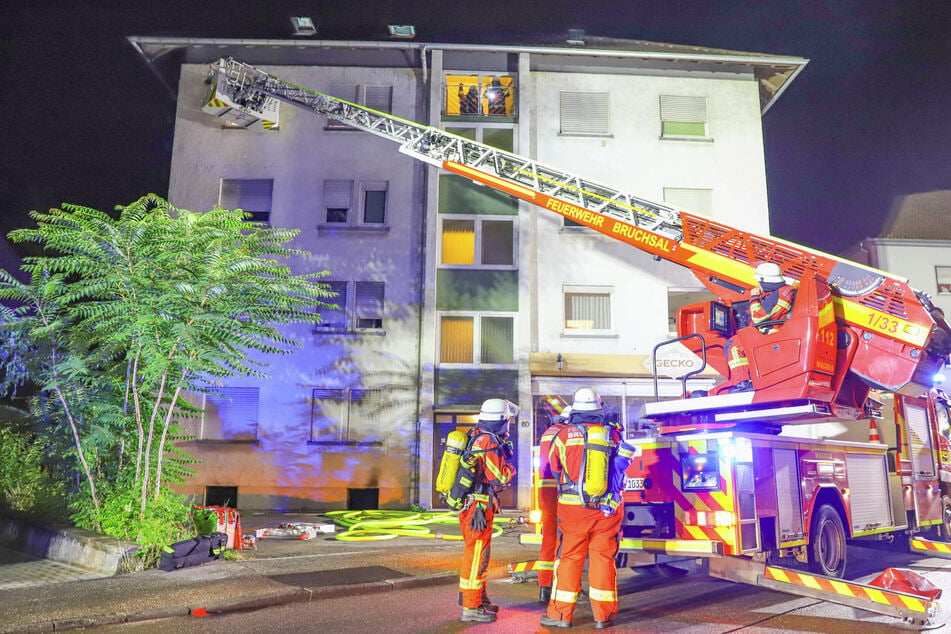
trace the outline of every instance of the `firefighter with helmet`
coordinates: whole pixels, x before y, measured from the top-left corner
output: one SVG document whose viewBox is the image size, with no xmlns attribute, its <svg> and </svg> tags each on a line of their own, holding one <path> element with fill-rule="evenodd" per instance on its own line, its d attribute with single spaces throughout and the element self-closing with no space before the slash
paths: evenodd
<svg viewBox="0 0 951 634">
<path fill-rule="evenodd" d="M 537 581 L 539 589 L 539 603 L 546 604 L 550 601 L 553 576 L 553 569 L 558 540 L 557 519 L 558 491 L 558 482 L 551 470 L 548 457 L 553 440 L 570 418 L 572 406 L 565 406 L 561 412 L 553 417 L 550 425 L 543 434 L 539 443 L 539 462 L 537 484 L 538 507 L 541 513 L 541 543 L 536 563 Z"/>
<path fill-rule="evenodd" d="M 758 286 L 749 303 L 751 323 L 765 335 L 778 331 L 780 325 L 774 322 L 785 318 L 790 313 L 795 293 L 794 289 L 782 275 L 779 265 L 771 262 L 764 262 L 757 266 L 755 273 Z M 726 342 L 724 349 L 729 369 L 729 383 L 722 387 L 734 392 L 752 389 L 748 357 L 738 342 L 731 339 Z"/>
<path fill-rule="evenodd" d="M 494 516 L 499 509 L 498 490 L 509 484 L 517 471 L 511 461 L 515 450 L 508 438 L 511 422 L 517 418 L 519 410 L 515 404 L 503 399 L 493 398 L 483 402 L 475 427 L 462 460 L 473 469 L 472 488 L 458 517 L 464 543 L 463 558 L 459 581 L 459 591 L 463 622 L 491 623 L 496 620 L 499 607 L 488 599 L 486 586 Z"/>
<path fill-rule="evenodd" d="M 615 558 L 619 545 L 619 535 L 623 514 L 615 508 L 607 510 L 586 505 L 584 492 L 587 469 L 584 464 L 590 460 L 587 439 L 594 428 L 607 430 L 606 443 L 609 453 L 622 442 L 617 426 L 607 426 L 604 422 L 604 411 L 601 397 L 593 388 L 581 388 L 575 392 L 570 418 L 554 437 L 549 454 L 551 472 L 559 477 L 557 520 L 560 531 L 559 557 L 554 566 L 554 582 L 550 601 L 540 623 L 543 627 L 570 628 L 581 587 L 586 558 L 588 562 L 589 597 L 597 629 L 609 628 L 617 611 L 617 574 Z"/>
</svg>

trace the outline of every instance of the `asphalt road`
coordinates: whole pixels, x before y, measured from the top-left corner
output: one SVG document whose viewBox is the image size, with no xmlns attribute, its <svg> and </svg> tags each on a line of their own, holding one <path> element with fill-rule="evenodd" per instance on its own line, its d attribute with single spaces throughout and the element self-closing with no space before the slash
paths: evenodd
<svg viewBox="0 0 951 634">
<path fill-rule="evenodd" d="M 880 634 L 917 630 L 899 620 L 851 608 L 711 578 L 699 571 L 678 578 L 625 570 L 619 575 L 620 611 L 613 631 L 636 632 L 695 632 L 712 633 L 741 632 L 814 632 Z M 537 589 L 534 582 L 512 583 L 506 576 L 490 579 L 489 594 L 502 607 L 498 622 L 488 625 L 463 624 L 460 620 L 455 585 L 400 590 L 381 594 L 336 598 L 211 617 L 189 617 L 101 628 L 106 631 L 175 633 L 187 631 L 218 632 L 331 632 L 337 634 L 385 632 L 389 634 L 458 632 L 473 627 L 489 632 L 536 632 L 543 607 L 536 603 Z M 849 579 L 864 580 L 888 566 L 912 568 L 951 594 L 951 562 L 874 549 L 850 547 Z M 592 613 L 587 605 L 579 605 L 572 631 L 593 631 Z M 929 632 L 951 633 L 951 605 L 937 613 Z"/>
</svg>

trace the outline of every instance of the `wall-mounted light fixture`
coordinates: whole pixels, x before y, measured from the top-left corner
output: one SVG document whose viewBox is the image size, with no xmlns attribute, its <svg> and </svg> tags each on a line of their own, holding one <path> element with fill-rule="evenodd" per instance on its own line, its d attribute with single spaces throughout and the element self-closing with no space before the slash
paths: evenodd
<svg viewBox="0 0 951 634">
<path fill-rule="evenodd" d="M 414 39 L 416 34 L 414 25 L 388 25 L 388 30 L 391 38 L 398 39 Z"/>
<path fill-rule="evenodd" d="M 559 372 L 563 371 L 564 367 L 564 359 L 561 353 L 558 353 L 556 357 L 556 365 L 557 369 Z"/>
</svg>

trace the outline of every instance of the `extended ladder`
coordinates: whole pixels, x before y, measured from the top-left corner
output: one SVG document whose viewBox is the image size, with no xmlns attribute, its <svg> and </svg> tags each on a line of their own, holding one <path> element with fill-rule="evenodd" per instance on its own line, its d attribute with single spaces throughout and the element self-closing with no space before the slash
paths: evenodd
<svg viewBox="0 0 951 634">
<path fill-rule="evenodd" d="M 798 280 L 809 271 L 825 279 L 835 292 L 836 315 L 858 329 L 921 350 L 927 346 L 935 322 L 905 279 L 834 256 L 770 237 L 753 235 L 715 221 L 634 196 L 571 173 L 441 130 L 289 83 L 252 66 L 229 58 L 219 60 L 210 71 L 214 89 L 204 109 L 218 115 L 232 107 L 251 117 L 266 120 L 276 109 L 276 101 L 282 101 L 398 143 L 401 153 L 533 203 L 660 258 L 685 266 L 715 295 L 734 301 L 742 299 L 755 284 L 754 269 L 759 262 L 776 262 L 787 276 Z"/>
</svg>

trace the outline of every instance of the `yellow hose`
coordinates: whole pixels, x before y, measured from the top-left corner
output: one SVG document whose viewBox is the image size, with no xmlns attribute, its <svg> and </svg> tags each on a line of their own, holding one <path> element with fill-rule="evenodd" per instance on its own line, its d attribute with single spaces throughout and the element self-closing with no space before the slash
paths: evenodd
<svg viewBox="0 0 951 634">
<path fill-rule="evenodd" d="M 357 511 L 332 511 L 324 513 L 340 526 L 348 530 L 336 534 L 335 539 L 343 541 L 368 541 L 387 540 L 399 537 L 414 537 L 430 539 L 442 539 L 452 541 L 462 541 L 462 535 L 433 532 L 426 526 L 431 525 L 456 525 L 459 519 L 454 512 L 367 510 Z M 503 531 L 502 525 L 515 521 L 509 518 L 504 518 L 494 517 L 493 536 L 499 536 Z"/>
</svg>

